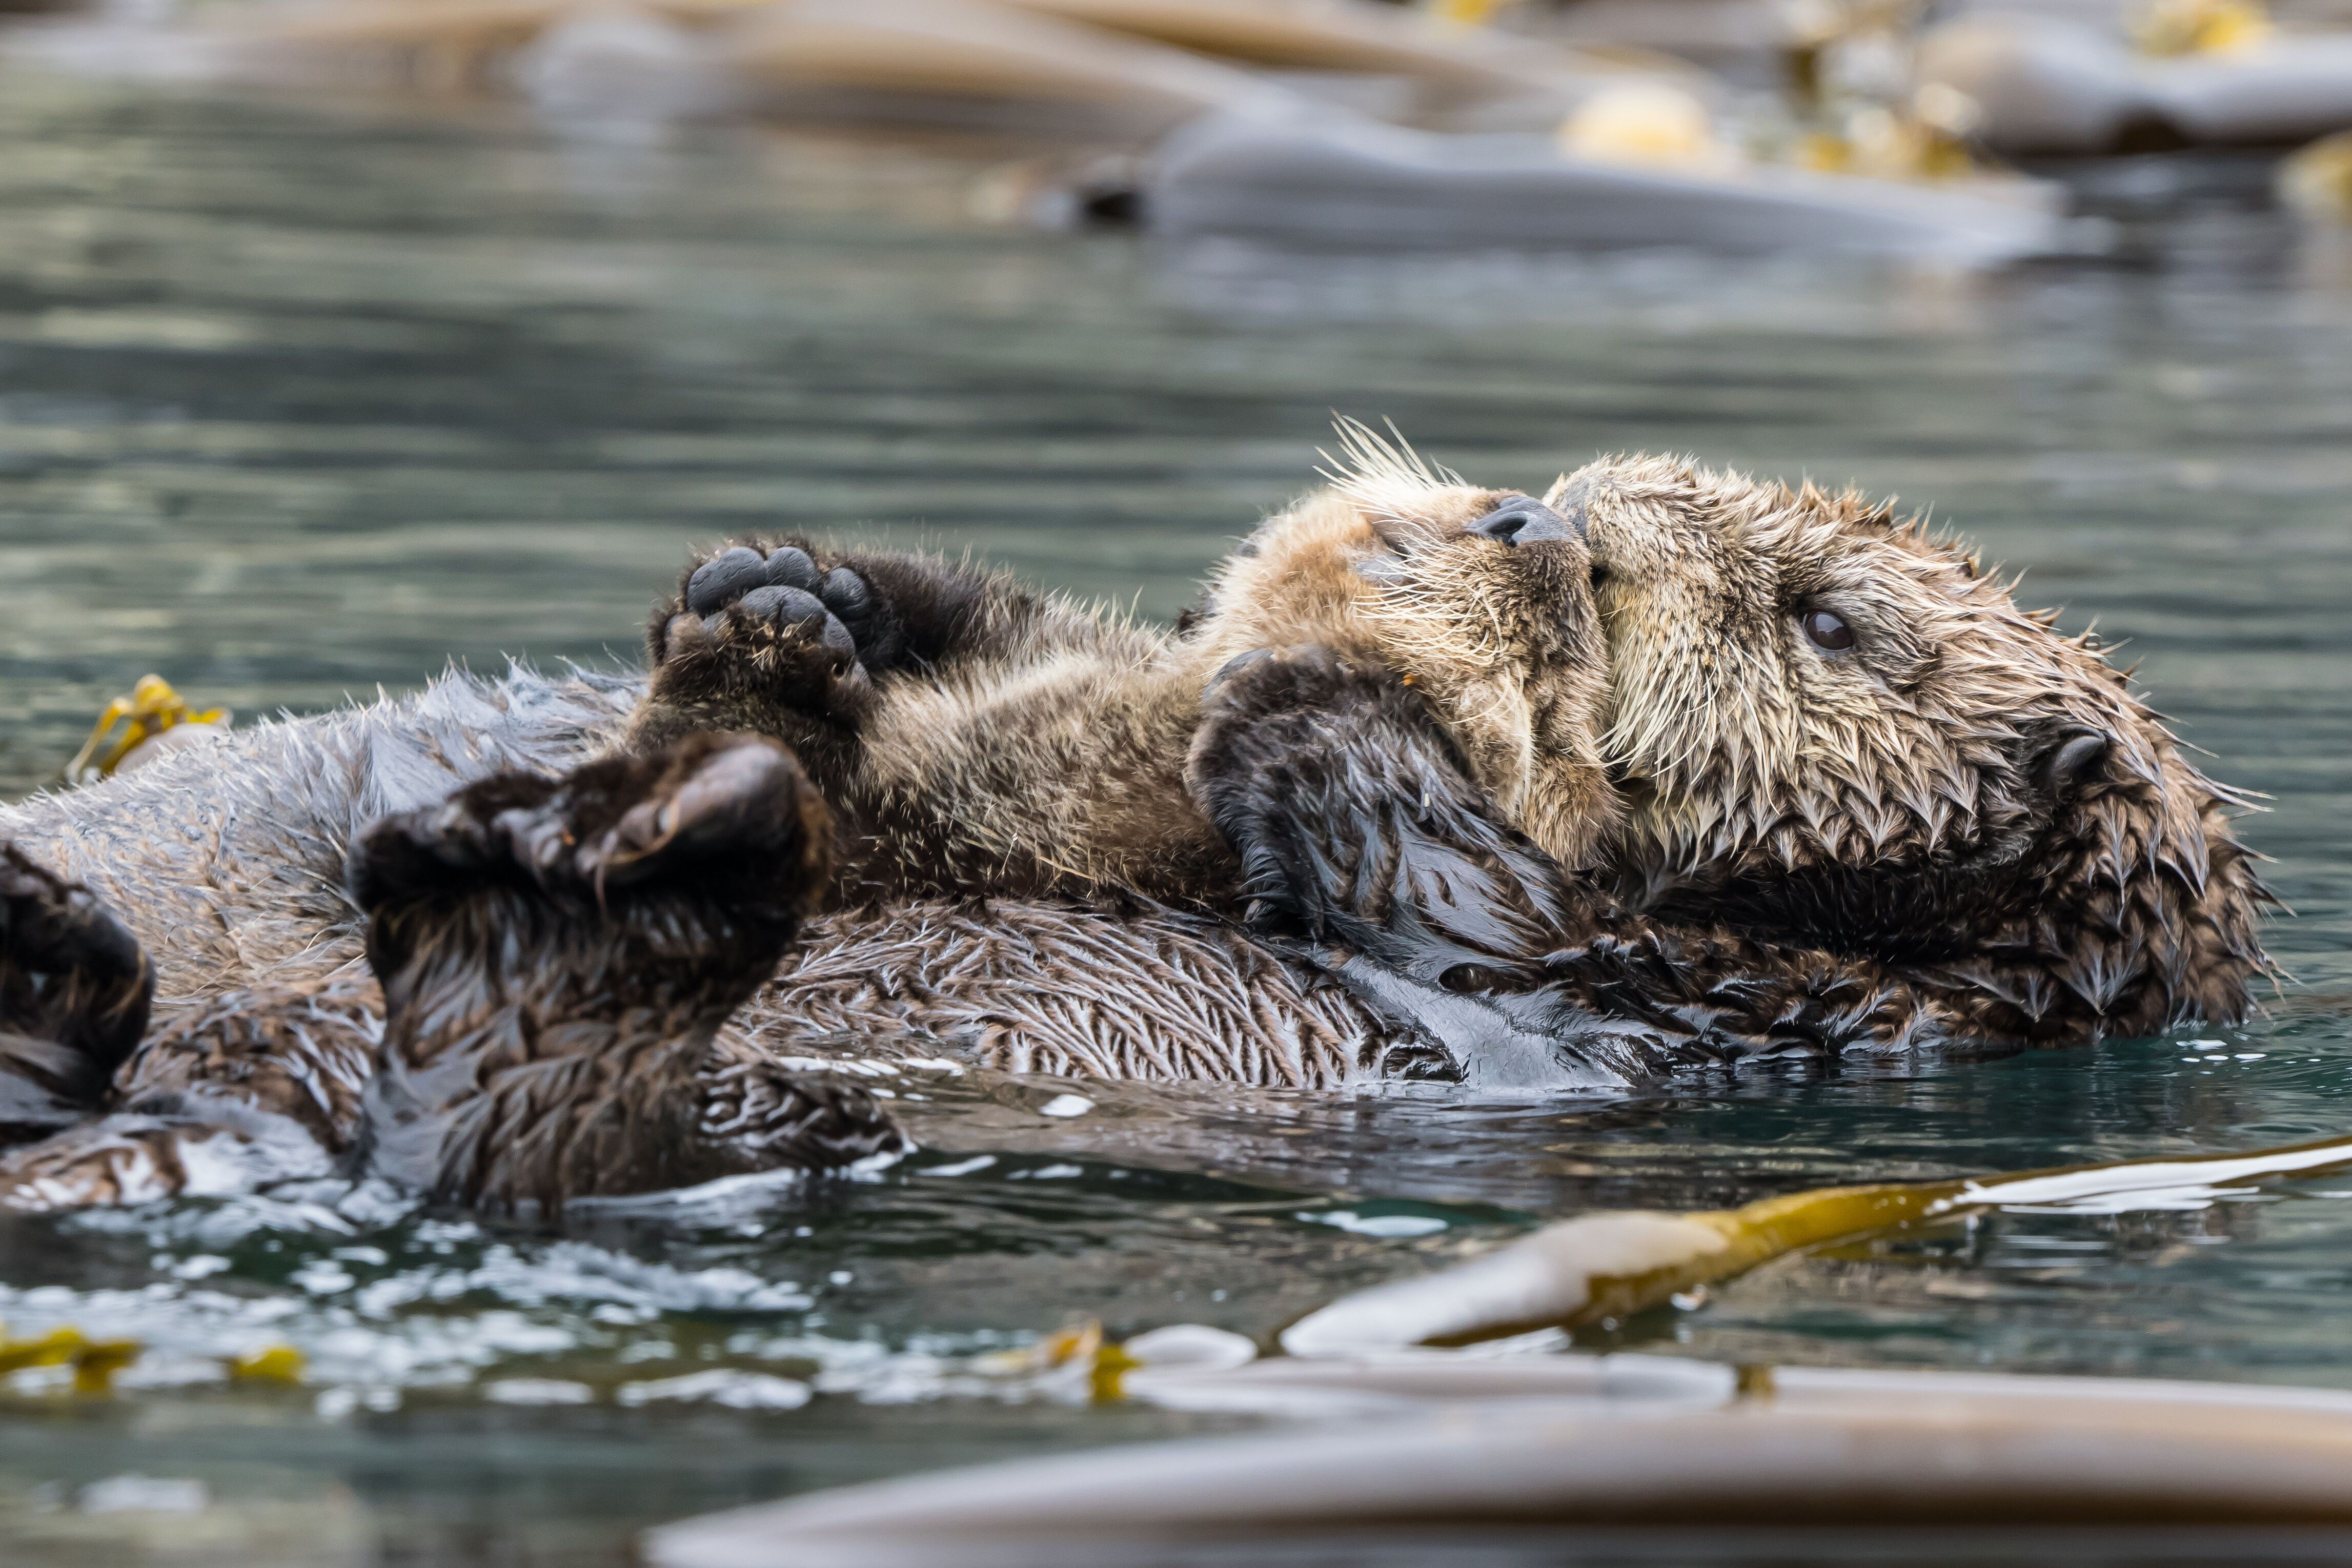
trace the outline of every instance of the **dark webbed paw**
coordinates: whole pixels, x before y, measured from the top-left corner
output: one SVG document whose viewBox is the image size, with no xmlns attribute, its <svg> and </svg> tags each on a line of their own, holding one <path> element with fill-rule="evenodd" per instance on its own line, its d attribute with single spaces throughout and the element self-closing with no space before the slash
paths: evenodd
<svg viewBox="0 0 2352 1568">
<path fill-rule="evenodd" d="M 1203 696 L 1203 720 L 1188 758 L 1187 785 L 1244 863 L 1248 894 L 1316 940 L 1339 943 L 1430 981 L 1461 964 L 1512 966 L 1558 945 L 1558 868 L 1495 818 L 1457 752 L 1409 685 L 1384 670 L 1359 666 L 1323 646 L 1244 653 L 1221 670 Z"/>
<path fill-rule="evenodd" d="M 502 1207 L 667 1187 L 779 1164 L 822 1169 L 902 1142 L 887 1117 L 865 1096 L 795 1091 L 791 1076 L 765 1062 L 728 1064 L 713 1052 L 719 1027 L 771 974 L 828 869 L 830 829 L 823 804 L 787 751 L 758 737 L 699 734 L 650 755 L 604 758 L 561 780 L 508 774 L 468 787 L 440 806 L 387 820 L 362 837 L 350 874 L 354 899 L 372 915 L 367 951 L 383 986 L 387 1012 L 383 1046 L 367 1101 L 367 1158 L 374 1172 L 450 1200 Z"/>
<path fill-rule="evenodd" d="M 86 888 L 65 882 L 8 843 L 0 843 L 0 1125 L 53 1124 L 95 1105 L 146 1030 L 154 973 L 130 931 Z"/>
<path fill-rule="evenodd" d="M 824 809 L 788 752 L 762 737 L 700 733 L 649 756 L 615 756 L 585 765 L 561 780 L 526 774 L 499 774 L 458 791 L 440 805 L 383 820 L 362 834 L 349 872 L 354 897 L 381 924 L 393 908 L 443 895 L 465 897 L 495 890 L 536 892 L 549 901 L 619 923 L 642 901 L 674 897 L 694 905 L 700 919 L 715 926 L 762 923 L 790 929 L 822 874 L 829 830 Z"/>
<path fill-rule="evenodd" d="M 655 699 L 677 705 L 731 704 L 755 711 L 763 705 L 836 723 L 854 723 L 872 699 L 871 675 L 896 666 L 905 653 L 905 634 L 891 602 L 866 574 L 845 564 L 826 564 L 803 544 L 752 541 L 726 549 L 688 570 L 677 595 L 656 616 L 649 636 Z"/>
</svg>

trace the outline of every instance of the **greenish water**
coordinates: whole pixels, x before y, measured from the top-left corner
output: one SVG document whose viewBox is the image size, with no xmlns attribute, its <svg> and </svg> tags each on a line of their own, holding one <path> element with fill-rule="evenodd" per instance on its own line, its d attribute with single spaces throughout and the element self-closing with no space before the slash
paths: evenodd
<svg viewBox="0 0 2352 1568">
<path fill-rule="evenodd" d="M 987 227 L 972 193 L 1019 150 L 778 131 L 634 147 L 567 143 L 499 114 L 156 95 L 21 74 L 0 76 L 0 787 L 32 788 L 69 755 L 94 712 L 148 669 L 249 715 L 415 684 L 447 658 L 626 659 L 646 609 L 691 544 L 751 527 L 852 530 L 977 550 L 1044 580 L 1171 615 L 1225 542 L 1308 480 L 1331 411 L 1393 420 L 1432 455 L 1492 482 L 1536 485 L 1599 450 L 1646 447 L 1901 493 L 2028 572 L 2026 593 L 2133 645 L 2145 682 L 2224 778 L 2276 797 L 2249 831 L 2296 914 L 2271 935 L 2295 979 L 2261 1026 L 1953 1069 L 1756 1081 L 1599 1104 L 1109 1089 L 1085 1118 L 1042 1118 L 1038 1086 L 961 1080 L 924 1091 L 925 1154 L 896 1172 L 726 1215 L 597 1222 L 562 1238 L 437 1220 L 374 1226 L 295 1202 L 215 1202 L 0 1227 L 0 1314 L 16 1334 L 62 1322 L 142 1336 L 151 1349 L 112 1402 L 77 1402 L 32 1372 L 0 1382 L 0 1543 L 14 1562 L 118 1562 L 142 1529 L 245 1563 L 617 1561 L 634 1527 L 704 1507 L 960 1460 L 1198 1429 L 1202 1418 L 1085 1406 L 974 1376 L 967 1359 L 1090 1313 L 1119 1332 L 1190 1320 L 1264 1334 L 1330 1295 L 1590 1206 L 1715 1206 L 1807 1185 L 2245 1147 L 2352 1130 L 2352 970 L 2344 803 L 2352 783 L 2352 282 L 2265 210 L 2250 167 L 2154 162 L 2112 171 L 2090 195 L 2124 225 L 2122 259 L 1965 282 L 1674 259 L 1303 257 Z M 1895 1254 L 1791 1260 L 1592 1340 L 1727 1358 L 2352 1383 L 2352 1176 L 2153 1213 L 2000 1215 Z M 618 1396 L 620 1387 L 725 1367 L 817 1390 L 789 1412 Z M 313 1384 L 281 1395 L 226 1389 L 211 1358 L 275 1339 L 310 1353 Z M 200 1512 L 103 1512 L 103 1480 L 127 1474 L 203 1482 Z"/>
</svg>

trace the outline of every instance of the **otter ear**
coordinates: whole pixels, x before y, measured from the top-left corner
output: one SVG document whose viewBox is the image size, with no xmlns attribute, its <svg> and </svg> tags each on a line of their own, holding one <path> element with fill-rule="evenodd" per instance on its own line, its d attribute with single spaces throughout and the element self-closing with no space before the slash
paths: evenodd
<svg viewBox="0 0 2352 1568">
<path fill-rule="evenodd" d="M 2113 748 L 2114 738 L 2103 730 L 2083 727 L 2066 731 L 2047 754 L 2041 767 L 2044 781 L 2051 791 L 2061 793 L 2070 791 L 2091 776 Z"/>
</svg>

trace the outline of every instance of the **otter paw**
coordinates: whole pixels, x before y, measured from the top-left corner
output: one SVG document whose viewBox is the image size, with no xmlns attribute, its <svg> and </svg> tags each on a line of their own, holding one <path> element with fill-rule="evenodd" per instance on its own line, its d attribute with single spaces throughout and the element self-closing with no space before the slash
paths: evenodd
<svg viewBox="0 0 2352 1568">
<path fill-rule="evenodd" d="M 1204 721 L 1229 725 L 1276 713 L 1329 709 L 1352 698 L 1405 687 L 1406 683 L 1382 668 L 1361 668 L 1326 645 L 1310 643 L 1281 649 L 1255 648 L 1231 658 L 1213 674 L 1202 694 Z"/>
<path fill-rule="evenodd" d="M 1385 918 L 1387 889 L 1359 906 L 1370 889 L 1366 874 L 1394 854 L 1394 807 L 1423 794 L 1428 758 L 1444 753 L 1445 743 L 1409 689 L 1385 672 L 1361 670 L 1320 644 L 1254 651 L 1230 660 L 1211 680 L 1186 765 L 1187 788 L 1244 863 L 1246 889 L 1261 908 L 1288 915 L 1318 937 L 1359 930 L 1363 921 Z"/>
<path fill-rule="evenodd" d="M 845 564 L 826 564 L 802 544 L 785 543 L 770 548 L 756 541 L 728 548 L 693 568 L 656 622 L 650 638 L 656 696 L 676 702 L 730 697 L 767 703 L 822 719 L 854 720 L 871 700 L 871 674 L 895 663 L 903 641 L 891 606 L 868 576 Z"/>
<path fill-rule="evenodd" d="M 771 975 L 827 872 L 832 832 L 823 802 L 786 750 L 760 737 L 698 733 L 649 755 L 605 758 L 559 780 L 509 774 L 475 783 L 440 806 L 381 821 L 362 836 L 350 870 L 352 898 L 371 917 L 366 947 L 385 995 L 385 1032 L 364 1098 L 362 1143 L 371 1172 L 452 1202 L 556 1208 L 569 1197 L 658 1190 L 745 1168 L 734 1145 L 713 1142 L 705 1075 L 719 1027 Z"/>
<path fill-rule="evenodd" d="M 716 910 L 792 923 L 822 879 L 831 829 L 825 808 L 788 750 L 763 737 L 705 732 L 647 755 L 610 757 L 586 765 L 560 780 L 522 774 L 496 775 L 458 791 L 439 806 L 383 820 L 363 833 L 353 857 L 349 882 L 361 909 L 373 915 L 391 904 L 457 894 L 526 887 L 564 906 L 593 905 L 601 920 L 614 915 L 613 896 L 674 893 Z"/>
<path fill-rule="evenodd" d="M 153 986 L 153 971 L 131 933 L 85 887 L 66 882 L 8 843 L 0 842 L 0 1121 L 43 1120 L 43 1106 L 86 1107 L 95 1104 L 145 1031 Z"/>
<path fill-rule="evenodd" d="M 1354 951 L 1416 978 L 1433 979 L 1465 963 L 1517 976 L 1528 956 L 1554 946 L 1565 915 L 1559 870 L 1508 828 L 1470 778 L 1465 761 L 1416 693 L 1402 679 L 1313 645 L 1236 658 L 1212 683 L 1186 764 L 1186 786 L 1239 859 L 1257 917 Z"/>
</svg>

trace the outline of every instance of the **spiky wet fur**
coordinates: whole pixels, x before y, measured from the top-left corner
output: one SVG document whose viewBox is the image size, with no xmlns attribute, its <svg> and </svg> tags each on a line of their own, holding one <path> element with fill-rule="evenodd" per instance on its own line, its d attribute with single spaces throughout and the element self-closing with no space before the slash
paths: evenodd
<svg viewBox="0 0 2352 1568">
<path fill-rule="evenodd" d="M 974 834 L 954 814 L 1017 795 L 1036 735 L 1060 736 L 1059 778 L 1126 755 L 1087 733 L 1089 702 L 1127 701 L 1143 666 L 1166 699 L 1138 741 L 1154 754 L 1201 697 L 1158 663 L 1181 643 L 1185 676 L 1215 672 L 1229 653 L 1306 640 L 1353 646 L 1375 666 L 1440 597 L 1386 591 L 1443 553 L 1412 549 L 1412 525 L 1453 528 L 1494 497 L 1396 455 L 1360 455 L 1340 486 L 1278 518 L 1223 572 L 1206 615 L 1174 640 L 1107 622 L 973 571 L 873 556 L 938 612 L 900 628 L 918 662 L 887 668 L 864 697 L 810 712 L 780 708 L 757 661 L 710 660 L 686 702 L 656 683 L 634 727 L 650 744 L 709 723 L 785 730 L 816 775 L 838 783 L 873 747 L 871 702 L 894 683 L 945 691 L 898 787 L 870 793 L 861 873 L 893 901 L 816 921 L 793 965 L 719 1036 L 784 1052 L 897 1029 L 1018 1069 L 1320 1083 L 1449 1064 L 1450 985 L 1470 991 L 1470 1050 L 1516 1030 L 1538 1046 L 1599 1025 L 1632 1074 L 1763 1047 L 2069 1040 L 2242 1016 L 2263 963 L 2252 928 L 2262 894 L 2227 824 L 2231 796 L 2200 778 L 2088 643 L 2064 640 L 1919 528 L 1853 498 L 1783 490 L 1656 459 L 1610 460 L 1561 481 L 1546 498 L 1590 521 L 1611 683 L 1593 699 L 1561 685 L 1560 714 L 1598 713 L 1624 807 L 1595 788 L 1597 751 L 1559 743 L 1542 702 L 1497 702 L 1491 631 L 1515 622 L 1492 604 L 1444 632 L 1445 657 L 1413 671 L 1419 706 L 1362 733 L 1376 750 L 1425 723 L 1436 815 L 1401 799 L 1325 821 L 1298 796 L 1268 798 L 1345 877 L 1329 893 L 1386 902 L 1358 936 L 1408 936 L 1370 977 L 1348 954 L 1283 955 L 1216 919 L 1150 904 L 967 904 L 911 896 L 925 878 L 1064 894 L 1120 875 L 1236 875 L 1238 862 L 1170 859 L 1124 830 L 1095 843 L 1084 789 L 1043 815 L 1021 804 Z M 239 1163 L 288 1175 L 348 1129 L 382 1001 L 357 958 L 357 918 L 332 871 L 359 825 L 508 765 L 559 768 L 613 739 L 635 693 L 626 682 L 549 683 L 520 674 L 501 684 L 451 681 L 406 704 L 243 733 L 113 783 L 0 813 L 0 831 L 121 908 L 159 961 L 159 1031 L 118 1082 L 118 1113 L 10 1157 L 0 1201 L 30 1206 L 201 1189 Z M 1496 849 L 1519 826 L 1564 862 L 1591 865 L 1563 926 L 1548 915 L 1475 962 L 1421 974 L 1411 869 L 1430 862 L 1353 834 L 1421 835 L 1507 904 L 1559 903 L 1558 863 Z M 1838 606 L 1868 638 L 1850 664 L 1822 661 L 1797 639 L 1793 613 L 1814 601 Z M 2098 769 L 2054 790 L 2037 773 L 2056 737 L 2087 725 L 2115 737 Z M 961 757 L 1008 769 L 934 803 L 908 783 Z M 1547 812 L 1545 772 L 1561 758 L 1560 799 L 1591 804 Z"/>
<path fill-rule="evenodd" d="M 2003 1042 L 2058 1041 L 2244 1017 L 2265 966 L 2254 930 L 2263 894 L 2229 822 L 2242 798 L 2200 776 L 2090 638 L 2064 638 L 1958 549 L 1862 497 L 1755 482 L 1665 457 L 1606 458 L 1557 482 L 1544 499 L 1587 527 L 1599 610 L 1588 611 L 1582 548 L 1511 549 L 1465 529 L 1502 497 L 1351 425 L 1328 486 L 1271 519 L 1219 570 L 1201 610 L 1171 638 L 1085 614 L 974 572 L 903 557 L 845 557 L 898 603 L 910 661 L 880 661 L 852 714 L 832 706 L 810 746 L 833 765 L 818 774 L 866 831 L 886 890 L 1066 894 L 1119 886 L 1206 904 L 1229 899 L 1239 871 L 1171 763 L 1200 730 L 1202 687 L 1236 654 L 1308 643 L 1402 677 L 1507 823 L 1649 920 L 1892 966 L 1965 1027 Z M 806 697 L 739 678 L 722 718 L 803 741 Z M 665 615 L 656 625 L 656 674 L 640 729 L 689 722 L 705 665 L 663 668 Z M 1799 618 L 1815 607 L 1841 613 L 1858 635 L 1852 653 L 1828 655 L 1806 642 Z M 2071 737 L 2106 737 L 2095 767 L 2057 778 L 2051 760 Z"/>
<path fill-rule="evenodd" d="M 2029 1040 L 2150 1033 L 2190 1019 L 2233 1022 L 2250 1010 L 2252 984 L 2268 970 L 2254 928 L 2265 895 L 2230 823 L 2245 799 L 2201 776 L 2090 636 L 2062 637 L 2052 612 L 2019 610 L 2006 584 L 1916 519 L 1855 495 L 1762 484 L 1674 458 L 1606 458 L 1559 481 L 1549 499 L 1587 516 L 1612 679 L 1605 746 L 1628 808 L 1607 859 L 1619 890 L 1654 916 L 1720 922 L 1762 938 L 1873 956 L 1930 985 L 1998 1000 L 1984 1024 Z M 1807 641 L 1799 618 L 1812 607 L 1834 611 L 1857 634 L 1851 653 L 1826 653 Z M 2105 754 L 2080 778 L 2053 781 L 2050 760 L 2068 737 L 2106 736 Z"/>
</svg>

